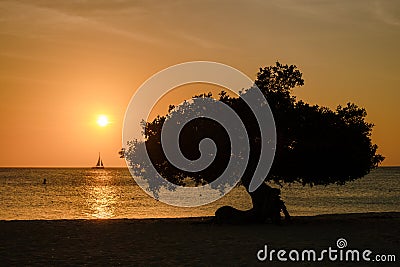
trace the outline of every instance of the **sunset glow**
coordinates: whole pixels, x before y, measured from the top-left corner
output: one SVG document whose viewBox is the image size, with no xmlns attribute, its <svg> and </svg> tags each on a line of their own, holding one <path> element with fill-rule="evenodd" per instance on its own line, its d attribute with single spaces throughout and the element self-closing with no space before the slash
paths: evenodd
<svg viewBox="0 0 400 267">
<path fill-rule="evenodd" d="M 201 60 L 219 62 L 234 67 L 254 79 L 260 67 L 273 65 L 277 60 L 285 64 L 295 64 L 304 73 L 305 87 L 293 90 L 298 100 L 331 108 L 353 102 L 367 109 L 367 120 L 375 124 L 371 139 L 379 146 L 378 152 L 386 157 L 384 165 L 400 165 L 400 136 L 398 100 L 400 96 L 398 86 L 400 33 L 400 1 L 241 1 L 236 1 L 227 7 L 224 1 L 209 5 L 200 1 L 49 1 L 0 1 L 0 134 L 0 165 L 4 167 L 17 166 L 87 166 L 101 146 L 102 155 L 110 166 L 126 166 L 116 153 L 122 146 L 121 134 L 124 115 L 129 101 L 143 82 L 156 73 L 178 63 Z M 185 88 L 165 96 L 151 115 L 165 114 L 170 104 L 180 103 L 188 96 L 200 93 L 204 86 L 197 87 L 195 92 Z M 27 154 L 21 158 L 21 150 Z M 98 118 L 101 113 L 107 117 Z M 150 90 L 147 97 L 152 97 Z"/>
</svg>

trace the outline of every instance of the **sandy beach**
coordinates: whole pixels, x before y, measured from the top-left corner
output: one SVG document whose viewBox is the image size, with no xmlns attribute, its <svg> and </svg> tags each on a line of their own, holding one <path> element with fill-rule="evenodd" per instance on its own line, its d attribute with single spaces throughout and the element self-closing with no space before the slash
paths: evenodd
<svg viewBox="0 0 400 267">
<path fill-rule="evenodd" d="M 267 266 L 276 265 L 309 266 L 322 265 L 317 262 L 280 262 L 258 261 L 256 253 L 266 245 L 271 249 L 309 249 L 322 250 L 330 246 L 335 248 L 338 237 L 346 239 L 348 248 L 363 250 L 369 249 L 375 254 L 394 254 L 398 264 L 400 239 L 400 213 L 365 213 L 359 214 L 328 215 L 304 217 L 294 217 L 292 222 L 279 225 L 270 224 L 242 225 L 214 225 L 209 218 L 142 219 L 90 220 L 72 220 L 0 221 L 0 260 L 3 265 L 89 265 L 93 266 L 128 265 L 140 266 L 175 265 L 199 266 L 232 265 L 262 265 Z M 330 262 L 326 259 L 322 266 L 343 264 L 347 266 L 365 266 L 367 262 Z M 396 266 L 394 262 L 376 263 L 376 266 Z"/>
</svg>

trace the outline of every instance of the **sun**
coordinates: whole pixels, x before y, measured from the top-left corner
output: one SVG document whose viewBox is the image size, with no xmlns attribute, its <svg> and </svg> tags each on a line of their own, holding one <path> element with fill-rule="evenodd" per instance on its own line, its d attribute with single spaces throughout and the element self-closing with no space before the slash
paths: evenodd
<svg viewBox="0 0 400 267">
<path fill-rule="evenodd" d="M 102 127 L 104 127 L 108 125 L 109 123 L 108 117 L 104 115 L 100 115 L 97 120 L 97 124 Z"/>
</svg>

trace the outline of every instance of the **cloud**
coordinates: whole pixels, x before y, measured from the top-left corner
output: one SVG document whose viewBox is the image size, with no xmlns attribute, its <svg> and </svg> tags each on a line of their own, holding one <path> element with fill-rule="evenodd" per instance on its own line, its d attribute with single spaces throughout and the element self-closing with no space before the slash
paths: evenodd
<svg viewBox="0 0 400 267">
<path fill-rule="evenodd" d="M 156 43 L 160 41 L 156 38 L 145 34 L 141 32 L 134 32 L 122 29 L 94 18 L 80 15 L 76 15 L 55 7 L 49 7 L 25 3 L 4 1 L 6 2 L 0 2 L 1 17 L 0 21 L 2 22 L 3 26 L 0 33 L 5 34 L 17 35 L 31 37 L 41 37 L 44 39 L 48 39 L 48 33 L 52 31 L 58 31 L 87 28 L 88 29 L 103 32 L 109 34 L 123 37 L 134 41 L 138 41 L 146 43 Z M 27 25 L 29 30 L 25 29 Z"/>
<path fill-rule="evenodd" d="M 110 37 L 117 37 L 124 38 L 130 41 L 160 46 L 176 45 L 178 43 L 189 43 L 196 47 L 211 49 L 228 49 L 225 45 L 209 38 L 205 38 L 195 32 L 189 31 L 180 26 L 174 18 L 174 14 L 181 13 L 186 14 L 187 9 L 193 7 L 188 3 L 177 1 L 172 3 L 154 2 L 135 2 L 123 0 L 115 1 L 73 1 L 57 2 L 42 0 L 34 3 L 28 2 L 14 2 L 8 1 L 0 2 L 0 21 L 3 25 L 0 29 L 0 34 L 19 36 L 53 42 L 61 40 L 64 44 L 79 44 L 84 40 L 73 38 L 68 38 L 69 34 L 86 30 L 90 33 L 95 32 L 105 33 L 105 40 Z"/>
<path fill-rule="evenodd" d="M 393 10 L 400 9 L 400 4 L 393 1 L 394 2 L 388 1 L 375 1 L 373 4 L 375 17 L 382 22 L 388 25 L 398 27 L 400 26 L 400 18 L 396 17 L 393 13 L 394 13 Z M 391 7 L 387 7 L 388 4 Z M 392 9 L 392 12 L 388 11 Z"/>
</svg>

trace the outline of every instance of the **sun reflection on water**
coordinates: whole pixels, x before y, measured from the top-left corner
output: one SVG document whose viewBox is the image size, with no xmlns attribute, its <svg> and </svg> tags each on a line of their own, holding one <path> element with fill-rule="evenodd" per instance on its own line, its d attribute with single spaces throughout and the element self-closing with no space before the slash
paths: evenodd
<svg viewBox="0 0 400 267">
<path fill-rule="evenodd" d="M 106 170 L 94 170 L 92 174 L 86 178 L 91 180 L 87 184 L 87 203 L 90 210 L 85 214 L 92 217 L 100 219 L 106 219 L 111 218 L 115 216 L 115 208 L 117 200 L 117 195 L 112 184 L 112 176 L 110 176 Z"/>
</svg>

